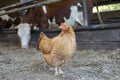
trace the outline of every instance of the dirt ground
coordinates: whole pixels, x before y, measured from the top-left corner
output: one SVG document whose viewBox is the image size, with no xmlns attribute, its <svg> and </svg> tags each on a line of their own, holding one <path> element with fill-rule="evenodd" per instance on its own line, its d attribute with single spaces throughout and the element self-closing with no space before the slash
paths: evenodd
<svg viewBox="0 0 120 80">
<path fill-rule="evenodd" d="M 64 75 L 58 77 L 54 76 L 54 73 L 53 68 L 52 68 L 46 64 L 45 64 L 44 60 L 42 56 L 42 53 L 35 48 L 30 47 L 30 49 L 19 49 L 19 47 L 15 46 L 8 47 L 0 45 L 0 80 L 120 80 L 120 49 L 112 50 L 114 51 L 98 50 L 76 50 L 75 54 L 71 59 L 69 62 L 62 66 L 62 70 L 64 71 Z"/>
</svg>

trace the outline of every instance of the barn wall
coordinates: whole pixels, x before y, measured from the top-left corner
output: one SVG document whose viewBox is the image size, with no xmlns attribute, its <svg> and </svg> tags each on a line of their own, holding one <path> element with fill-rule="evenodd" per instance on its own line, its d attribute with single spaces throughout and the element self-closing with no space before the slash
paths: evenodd
<svg viewBox="0 0 120 80">
<path fill-rule="evenodd" d="M 88 31 L 90 30 L 84 31 L 76 31 L 76 36 L 78 48 L 79 49 L 83 50 L 84 49 L 107 49 L 105 50 L 112 49 L 110 50 L 120 48 L 120 29 L 111 29 L 109 30 L 99 30 L 95 31 L 97 30 L 90 31 L 92 30 Z M 58 34 L 56 31 L 56 33 L 52 33 L 48 32 L 47 33 L 46 32 L 47 36 L 52 37 Z"/>
<path fill-rule="evenodd" d="M 116 29 L 114 30 L 104 30 L 92 31 L 88 31 L 78 32 L 76 33 L 77 37 L 77 42 L 80 50 L 81 49 L 110 49 L 108 50 L 112 49 L 110 50 L 120 48 L 120 29 Z"/>
<path fill-rule="evenodd" d="M 111 50 L 115 49 L 120 48 L 120 29 L 111 29 L 109 30 L 96 30 L 98 31 L 94 30 L 80 31 L 76 31 L 77 41 L 78 49 L 82 50 L 85 49 L 102 49 Z M 12 46 L 17 45 L 18 47 L 18 39 L 17 35 L 12 33 L 13 34 L 8 33 L 10 34 L 0 34 L 0 45 L 7 46 Z M 39 33 L 40 32 L 33 32 L 31 37 L 32 37 L 31 39 L 30 46 L 33 47 L 37 48 Z M 46 33 L 48 37 L 53 37 L 59 34 L 60 31 L 54 31 L 56 32 L 47 31 L 49 32 L 44 32 Z"/>
<path fill-rule="evenodd" d="M 18 45 L 18 38 L 16 34 L 0 34 L 0 46 L 4 46 L 2 47 L 6 46 L 11 47 L 9 46 L 14 46 Z"/>
</svg>

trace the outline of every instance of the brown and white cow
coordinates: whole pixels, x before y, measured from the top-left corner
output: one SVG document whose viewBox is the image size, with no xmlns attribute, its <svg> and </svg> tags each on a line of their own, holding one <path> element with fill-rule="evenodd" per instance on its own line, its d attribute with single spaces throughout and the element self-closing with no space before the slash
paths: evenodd
<svg viewBox="0 0 120 80">
<path fill-rule="evenodd" d="M 0 16 L 0 28 L 10 28 L 19 24 L 20 22 L 20 18 L 18 13 L 10 13 L 12 14 L 7 14 Z M 0 11 L 0 13 L 5 12 L 5 10 L 1 10 L 3 11 Z"/>
<path fill-rule="evenodd" d="M 78 19 L 82 17 L 83 20 L 83 16 L 80 15 L 83 15 L 82 11 L 82 7 L 80 3 L 82 1 L 80 0 L 63 0 L 60 2 L 46 5 L 41 6 L 43 7 L 32 8 L 34 9 L 29 9 L 25 15 L 23 17 L 21 23 L 27 23 L 39 26 L 41 29 L 45 29 L 49 27 L 49 25 L 48 20 L 52 21 L 53 17 L 55 17 L 57 25 L 58 24 L 60 24 L 62 22 L 66 22 L 64 21 L 72 18 L 74 19 L 72 20 L 75 20 L 75 18 L 73 18 L 76 17 Z M 79 22 L 81 21 L 77 20 L 75 21 L 77 22 L 82 25 L 84 24 Z M 40 2 L 45 0 L 38 0 Z M 73 15 L 75 15 L 75 16 L 73 17 Z"/>
<path fill-rule="evenodd" d="M 18 29 L 19 29 L 19 27 L 23 27 L 24 28 L 27 25 L 28 32 L 30 30 L 29 27 L 31 28 L 31 26 L 30 25 L 32 25 L 32 26 L 38 26 L 40 29 L 47 29 L 49 27 L 49 22 L 51 22 L 53 20 L 54 17 L 57 24 L 59 25 L 60 23 L 62 23 L 62 22 L 66 22 L 72 26 L 74 26 L 75 23 L 78 23 L 79 25 L 82 25 L 83 27 L 84 23 L 83 23 L 83 13 L 82 12 L 81 0 L 63 0 L 61 2 L 58 2 L 58 3 L 52 3 L 52 4 L 44 5 L 36 8 L 28 9 L 25 15 L 22 17 L 22 19 L 21 19 L 21 24 L 17 26 L 19 26 Z M 89 21 L 88 21 L 89 23 L 91 22 L 91 17 L 92 17 L 92 7 L 93 7 L 93 0 L 86 0 L 87 1 L 88 14 L 89 14 L 88 19 Z M 29 41 L 29 40 L 27 40 L 27 39 L 30 39 L 30 35 L 29 35 L 31 33 L 29 32 L 29 34 L 27 32 L 26 35 L 23 35 L 23 37 L 25 37 L 26 38 L 27 37 L 27 38 L 25 42 L 27 43 L 29 43 L 29 42 L 26 42 L 26 41 Z M 38 2 L 45 1 L 45 0 L 37 0 Z M 21 44 L 23 40 L 22 40 L 22 38 L 21 38 Z M 26 35 L 29 35 L 29 36 L 26 36 Z M 28 47 L 28 44 L 26 45 Z M 21 25 L 21 24 L 23 24 Z M 30 26 L 28 27 L 28 26 Z M 22 34 L 22 33 L 21 33 Z M 25 33 L 24 33 L 25 34 Z M 25 40 L 25 39 L 24 39 Z M 25 45 L 24 46 L 25 46 Z"/>
<path fill-rule="evenodd" d="M 40 12 L 37 13 L 39 13 L 41 17 L 41 21 L 40 26 L 43 27 L 46 23 L 47 21 L 48 22 L 48 18 L 51 22 L 54 16 L 55 17 L 56 23 L 59 24 L 62 22 L 68 21 L 70 24 L 72 22 L 69 22 L 70 20 L 70 19 L 75 21 L 79 23 L 80 24 L 75 18 L 74 19 L 71 19 L 71 16 L 73 18 L 72 16 L 75 15 L 77 16 L 73 16 L 77 18 L 77 19 L 81 19 L 82 18 L 78 18 L 81 14 L 78 13 L 82 13 L 82 7 L 80 3 L 82 1 L 78 0 L 63 0 L 60 2 L 51 4 L 42 6 L 41 8 L 36 8 L 36 10 Z M 47 28 L 49 24 L 47 23 L 46 27 L 47 25 Z M 42 0 L 37 0 L 40 1 Z M 73 26 L 72 24 L 71 26 Z M 77 14 L 74 14 L 75 13 Z"/>
</svg>

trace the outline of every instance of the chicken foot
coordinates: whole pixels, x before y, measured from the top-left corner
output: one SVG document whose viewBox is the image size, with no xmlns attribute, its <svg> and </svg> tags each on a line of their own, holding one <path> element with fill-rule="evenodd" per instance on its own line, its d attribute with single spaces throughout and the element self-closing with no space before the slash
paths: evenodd
<svg viewBox="0 0 120 80">
<path fill-rule="evenodd" d="M 60 66 L 56 66 L 58 67 L 55 67 L 55 75 L 63 75 L 65 73 L 61 70 Z"/>
</svg>

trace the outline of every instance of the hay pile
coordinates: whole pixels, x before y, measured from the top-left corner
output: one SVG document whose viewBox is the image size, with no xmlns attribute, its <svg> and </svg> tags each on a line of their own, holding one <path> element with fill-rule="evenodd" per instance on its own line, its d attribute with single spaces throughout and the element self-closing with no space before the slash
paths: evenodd
<svg viewBox="0 0 120 80">
<path fill-rule="evenodd" d="M 99 50 L 83 50 L 81 51 L 77 50 L 75 54 L 69 62 L 62 66 L 62 68 L 65 73 L 66 74 L 62 77 L 54 77 L 54 73 L 50 66 L 47 66 L 44 62 L 41 52 L 37 51 L 37 49 L 31 47 L 31 48 L 27 50 L 23 49 L 19 49 L 18 47 L 14 46 L 10 47 L 0 46 L 0 80 L 119 80 L 120 78 L 120 50 L 118 49 L 113 51 Z"/>
</svg>

